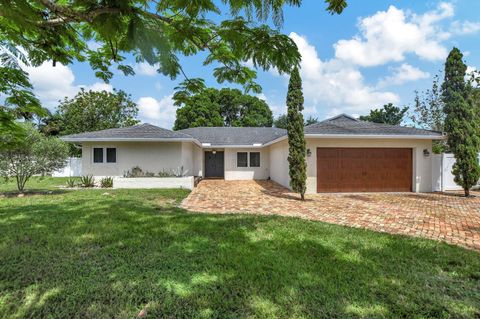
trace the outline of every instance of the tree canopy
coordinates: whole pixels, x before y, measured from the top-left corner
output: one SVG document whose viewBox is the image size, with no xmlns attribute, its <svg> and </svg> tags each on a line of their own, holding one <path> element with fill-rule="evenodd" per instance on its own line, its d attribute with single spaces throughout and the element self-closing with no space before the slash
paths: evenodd
<svg viewBox="0 0 480 319">
<path fill-rule="evenodd" d="M 372 122 L 377 123 L 381 123 L 393 125 L 400 125 L 402 122 L 404 117 L 408 110 L 408 107 L 405 107 L 402 109 L 393 105 L 392 102 L 384 105 L 382 109 L 374 109 L 370 111 L 369 115 L 364 116 L 360 116 L 360 120 Z"/>
<path fill-rule="evenodd" d="M 273 124 L 275 127 L 280 128 L 287 129 L 288 123 L 288 121 L 287 114 L 283 114 L 274 119 Z M 309 116 L 304 122 L 304 126 L 305 126 L 317 123 L 320 122 L 317 120 L 319 119 L 312 116 Z"/>
<path fill-rule="evenodd" d="M 271 127 L 273 122 L 272 113 L 267 103 L 263 100 L 256 97 L 244 94 L 239 90 L 226 88 L 219 90 L 213 88 L 209 88 L 182 101 L 176 113 L 176 118 L 173 129 L 177 130 L 191 127 L 208 126 L 262 127 L 264 126 Z"/>
<path fill-rule="evenodd" d="M 23 192 L 26 183 L 34 174 L 49 174 L 65 166 L 68 153 L 68 149 L 66 143 L 55 137 L 47 137 L 39 132 L 29 123 L 20 123 L 25 133 L 25 138 L 14 146 L 5 150 L 0 150 L 0 175 L 6 178 L 14 177 L 16 180 L 18 191 Z"/>
<path fill-rule="evenodd" d="M 138 112 L 138 108 L 129 95 L 121 90 L 114 90 L 113 92 L 101 91 L 85 91 L 83 88 L 76 96 L 70 99 L 66 98 L 60 103 L 55 113 L 51 114 L 41 119 L 39 125 L 39 130 L 46 135 L 64 135 L 80 133 L 88 131 L 92 131 L 130 126 L 139 123 L 137 118 Z M 70 155 L 78 155 L 79 151 L 71 144 L 70 149 Z"/>
<path fill-rule="evenodd" d="M 280 115 L 274 119 L 273 126 L 277 127 L 278 128 L 287 129 L 288 123 L 287 114 L 282 114 Z"/>
<path fill-rule="evenodd" d="M 472 98 L 472 87 L 465 79 L 467 67 L 463 60 L 463 55 L 458 48 L 453 48 L 449 54 L 445 63 L 445 78 L 442 86 L 443 98 L 445 104 L 444 109 L 446 115 L 445 120 L 445 129 L 448 134 L 448 146 L 455 156 L 456 161 L 452 171 L 455 182 L 463 188 L 466 196 L 469 196 L 471 187 L 477 184 L 480 177 L 480 167 L 478 161 L 478 153 L 480 150 L 480 143 L 478 113 L 477 107 Z"/>
<path fill-rule="evenodd" d="M 132 66 L 125 62 L 126 55 L 133 55 L 137 62 L 145 62 L 158 67 L 158 71 L 174 80 L 181 74 L 186 80 L 178 87 L 185 92 L 197 92 L 205 87 L 203 79 L 191 78 L 180 64 L 179 57 L 196 55 L 202 52 L 202 65 L 213 66 L 213 75 L 219 83 L 232 82 L 242 85 L 247 90 L 260 91 L 260 86 L 255 82 L 256 72 L 244 63 L 250 60 L 254 67 L 264 70 L 274 67 L 281 73 L 288 72 L 300 62 L 300 55 L 294 42 L 286 35 L 280 33 L 279 28 L 283 22 L 283 9 L 287 6 L 300 6 L 302 0 L 223 0 L 220 6 L 211 0 L 203 1 L 148 1 L 142 0 L 120 1 L 78 0 L 64 1 L 42 0 L 26 0 L 18 1 L 2 0 L 0 12 L 0 76 L 7 85 L 0 84 L 0 93 L 12 99 L 9 104 L 39 113 L 43 112 L 31 92 L 31 87 L 25 74 L 18 65 L 13 65 L 4 59 L 19 60 L 28 65 L 38 66 L 46 61 L 67 65 L 76 60 L 88 62 L 98 78 L 108 81 L 113 75 L 113 66 L 128 76 L 134 73 Z M 347 0 L 326 0 L 328 12 L 338 14 L 345 10 Z M 12 119 L 3 108 L 0 112 L 0 123 L 2 131 L 11 129 Z M 265 23 L 270 19 L 274 22 L 275 29 Z"/>
</svg>

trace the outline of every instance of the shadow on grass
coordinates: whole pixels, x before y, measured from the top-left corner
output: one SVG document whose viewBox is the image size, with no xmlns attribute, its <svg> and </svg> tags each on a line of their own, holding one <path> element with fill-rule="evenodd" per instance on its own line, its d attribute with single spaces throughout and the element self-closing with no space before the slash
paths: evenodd
<svg viewBox="0 0 480 319">
<path fill-rule="evenodd" d="M 97 190 L 53 197 L 45 197 L 35 202 L 0 206 L 0 317 L 54 317 L 133 318 L 144 306 L 151 318 L 281 318 L 304 317 L 326 318 L 365 317 L 474 317 L 480 315 L 478 278 L 480 266 L 480 254 L 432 241 L 380 234 L 367 231 L 290 218 L 244 215 L 213 215 L 186 213 L 166 200 L 170 197 L 161 192 L 134 192 L 112 191 L 112 195 L 104 196 Z"/>
<path fill-rule="evenodd" d="M 0 192 L 0 196 L 8 198 L 19 197 L 29 196 L 44 195 L 58 195 L 67 193 L 70 190 L 65 190 L 59 189 L 55 190 L 41 189 L 28 189 L 30 190 L 26 190 L 22 193 L 21 193 L 17 191 L 10 191 Z"/>
</svg>

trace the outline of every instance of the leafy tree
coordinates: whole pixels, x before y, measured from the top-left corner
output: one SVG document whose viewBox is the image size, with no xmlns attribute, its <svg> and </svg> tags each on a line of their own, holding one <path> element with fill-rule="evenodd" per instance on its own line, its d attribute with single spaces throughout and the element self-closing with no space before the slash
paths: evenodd
<svg viewBox="0 0 480 319">
<path fill-rule="evenodd" d="M 444 132 L 445 118 L 442 85 L 440 82 L 440 76 L 436 75 L 433 81 L 432 88 L 420 93 L 415 90 L 415 98 L 413 110 L 413 114 L 411 114 L 410 119 L 420 128 Z M 444 141 L 434 141 L 433 148 L 434 153 L 442 153 L 448 151 L 448 147 Z"/>
<path fill-rule="evenodd" d="M 408 106 L 401 109 L 399 107 L 395 107 L 392 103 L 389 103 L 384 105 L 382 109 L 375 109 L 371 110 L 369 115 L 364 116 L 360 116 L 360 120 L 372 122 L 377 123 L 381 123 L 393 125 L 400 125 L 402 122 L 404 117 L 408 110 Z"/>
<path fill-rule="evenodd" d="M 49 174 L 64 167 L 68 154 L 68 149 L 66 143 L 55 137 L 47 137 L 40 133 L 30 123 L 20 124 L 25 132 L 25 138 L 14 146 L 8 149 L 0 151 L 0 174 L 6 178 L 15 177 L 19 192 L 23 192 L 25 188 L 25 184 L 29 180 L 31 176 L 38 174 Z"/>
<path fill-rule="evenodd" d="M 275 119 L 273 125 L 278 128 L 288 129 L 287 128 L 288 124 L 287 123 L 288 121 L 287 116 L 286 114 L 282 114 Z M 304 121 L 304 124 L 305 126 L 317 123 L 319 122 L 318 119 L 311 116 Z"/>
<path fill-rule="evenodd" d="M 470 188 L 476 184 L 480 177 L 480 167 L 478 161 L 478 153 L 480 149 L 480 144 L 478 114 L 472 99 L 471 94 L 472 89 L 469 83 L 466 83 L 465 78 L 467 67 L 463 61 L 463 55 L 458 48 L 453 48 L 447 58 L 445 65 L 445 78 L 442 86 L 444 102 L 445 103 L 444 110 L 446 114 L 445 123 L 445 129 L 448 134 L 448 144 L 456 159 L 452 172 L 456 183 L 464 188 L 465 196 L 470 196 Z"/>
<path fill-rule="evenodd" d="M 288 110 L 287 115 L 287 124 L 289 151 L 288 159 L 289 165 L 290 186 L 292 187 L 292 190 L 300 194 L 303 201 L 306 190 L 306 161 L 305 157 L 306 153 L 306 143 L 304 133 L 304 122 L 302 113 L 304 100 L 302 90 L 302 83 L 298 68 L 294 68 L 290 78 L 286 102 Z"/>
<path fill-rule="evenodd" d="M 273 125 L 278 128 L 287 129 L 288 125 L 288 121 L 287 114 L 281 114 L 283 115 L 279 115 L 274 121 Z"/>
<path fill-rule="evenodd" d="M 86 91 L 83 89 L 72 99 L 65 98 L 58 106 L 57 113 L 60 123 L 60 135 L 65 135 L 91 131 L 130 126 L 139 123 L 137 119 L 138 111 L 137 105 L 131 100 L 131 96 L 120 90 L 112 92 L 102 91 Z"/>
<path fill-rule="evenodd" d="M 41 116 L 45 115 L 45 111 L 41 106 L 39 101 L 34 95 L 32 91 L 33 87 L 29 81 L 27 73 L 21 69 L 19 61 L 26 61 L 25 56 L 14 46 L 8 46 L 2 41 L 2 37 L 0 34 L 0 101 L 3 101 L 3 105 L 0 104 L 0 149 L 4 149 L 25 137 L 25 133 L 22 126 L 17 123 L 16 119 L 22 119 L 27 120 L 31 119 L 33 115 L 37 115 Z M 0 17 L 0 24 L 3 22 Z"/>
<path fill-rule="evenodd" d="M 39 125 L 39 130 L 48 135 L 66 135 L 92 131 L 130 126 L 139 123 L 137 119 L 138 109 L 137 105 L 132 101 L 130 96 L 121 90 L 114 90 L 114 92 L 100 91 L 86 91 L 83 89 L 72 99 L 65 98 L 59 105 L 55 113 L 42 119 Z M 80 152 L 74 145 L 70 144 L 70 155 L 74 156 L 78 156 Z"/>
<path fill-rule="evenodd" d="M 440 82 L 440 76 L 436 75 L 433 81 L 432 88 L 420 93 L 415 90 L 415 99 L 413 113 L 410 118 L 414 123 L 422 128 L 431 130 L 440 131 L 444 130 L 445 119 L 443 95 L 442 86 Z"/>
<path fill-rule="evenodd" d="M 244 94 L 239 90 L 226 88 L 219 90 L 210 88 L 175 103 L 182 105 L 177 111 L 177 115 L 173 130 L 186 129 L 184 128 L 203 126 L 223 126 L 246 127 L 253 127 L 272 126 L 273 120 L 272 113 L 267 103 L 256 97 Z"/>
<path fill-rule="evenodd" d="M 133 68 L 124 62 L 127 55 L 133 55 L 138 62 L 145 61 L 152 65 L 158 65 L 159 72 L 173 79 L 182 74 L 186 80 L 181 87 L 189 91 L 197 92 L 205 86 L 203 80 L 187 78 L 178 57 L 197 55 L 204 57 L 201 65 L 214 65 L 213 74 L 218 82 L 236 82 L 257 93 L 261 88 L 255 82 L 256 72 L 242 62 L 251 61 L 255 68 L 266 70 L 274 66 L 279 72 L 287 72 L 300 61 L 300 55 L 293 40 L 277 31 L 283 22 L 283 8 L 287 6 L 301 6 L 301 0 L 230 0 L 221 2 L 227 12 L 222 12 L 221 7 L 210 1 L 148 1 L 142 0 L 120 1 L 76 0 L 66 1 L 44 0 L 23 0 L 19 1 L 1 1 L 0 20 L 0 46 L 13 54 L 19 47 L 26 55 L 25 63 L 37 66 L 46 61 L 59 62 L 66 65 L 76 60 L 88 62 L 98 78 L 108 81 L 113 75 L 112 66 L 116 65 L 118 70 L 127 75 L 134 73 Z M 346 6 L 346 0 L 327 0 L 327 12 L 340 14 Z M 10 77 L 14 84 L 23 83 L 25 77 L 20 78 Z M 269 18 L 273 21 L 276 29 L 264 24 Z M 28 91 L 20 87 L 19 93 Z M 12 122 L 2 117 L 2 121 Z"/>
<path fill-rule="evenodd" d="M 319 118 L 315 118 L 311 116 L 309 116 L 305 121 L 304 125 L 307 126 L 313 124 L 315 124 L 319 122 L 318 119 Z"/>
<path fill-rule="evenodd" d="M 40 118 L 38 122 L 38 128 L 40 132 L 47 136 L 56 136 L 60 135 L 61 131 L 62 116 L 57 112 L 53 113 L 51 113 L 48 109 L 47 112 L 47 116 Z"/>
<path fill-rule="evenodd" d="M 173 129 L 178 130 L 193 127 L 198 127 L 202 126 L 209 127 L 217 127 L 224 126 L 224 120 L 221 115 L 221 108 L 219 104 L 211 100 L 209 96 L 204 92 L 191 97 L 189 104 L 177 109 L 176 118 Z"/>
</svg>

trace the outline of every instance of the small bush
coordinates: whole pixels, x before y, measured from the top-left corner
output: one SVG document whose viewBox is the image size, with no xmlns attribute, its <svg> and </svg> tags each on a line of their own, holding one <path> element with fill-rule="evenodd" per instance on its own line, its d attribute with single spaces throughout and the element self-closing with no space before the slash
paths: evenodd
<svg viewBox="0 0 480 319">
<path fill-rule="evenodd" d="M 160 177 L 173 177 L 176 175 L 173 173 L 169 172 L 165 170 L 163 170 L 159 172 L 158 175 Z"/>
<path fill-rule="evenodd" d="M 77 179 L 72 177 L 69 177 L 66 181 L 66 183 L 67 187 L 72 188 L 76 186 L 77 186 Z"/>
<path fill-rule="evenodd" d="M 132 169 L 128 171 L 124 174 L 124 177 L 131 177 L 129 178 L 136 177 L 140 177 L 144 176 L 144 172 L 143 171 L 139 166 L 134 166 L 136 167 L 132 167 Z"/>
<path fill-rule="evenodd" d="M 113 186 L 113 178 L 111 177 L 105 177 L 100 180 L 100 186 L 103 188 L 112 188 Z"/>
<path fill-rule="evenodd" d="M 80 180 L 80 184 L 81 186 L 87 188 L 96 186 L 95 185 L 95 180 L 93 176 L 91 175 L 84 175 L 86 176 L 82 176 Z"/>
<path fill-rule="evenodd" d="M 147 171 L 148 172 L 145 172 L 144 176 L 147 177 L 154 177 L 155 175 L 155 173 Z"/>
</svg>

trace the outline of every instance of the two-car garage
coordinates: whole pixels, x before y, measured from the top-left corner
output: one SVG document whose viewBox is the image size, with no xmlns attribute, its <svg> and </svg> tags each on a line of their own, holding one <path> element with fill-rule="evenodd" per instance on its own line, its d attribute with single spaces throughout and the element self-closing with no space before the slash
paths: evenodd
<svg viewBox="0 0 480 319">
<path fill-rule="evenodd" d="M 316 149 L 317 192 L 408 192 L 412 191 L 413 177 L 413 165 L 412 148 L 346 148 L 320 147 Z"/>
</svg>

